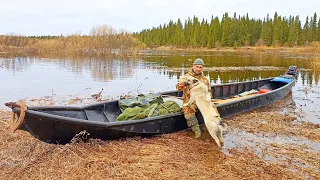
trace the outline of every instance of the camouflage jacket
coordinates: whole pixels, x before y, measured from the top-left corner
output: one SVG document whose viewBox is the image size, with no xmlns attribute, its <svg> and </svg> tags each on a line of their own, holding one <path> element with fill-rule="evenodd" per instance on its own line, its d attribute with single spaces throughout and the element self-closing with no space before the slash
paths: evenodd
<svg viewBox="0 0 320 180">
<path fill-rule="evenodd" d="M 196 78 L 202 82 L 209 87 L 208 88 L 208 89 L 210 93 L 211 97 L 212 100 L 212 98 L 211 87 L 209 82 L 207 78 L 202 74 L 204 73 L 202 73 L 199 75 L 198 75 L 191 70 L 181 78 L 184 78 L 188 76 L 192 76 L 192 77 Z M 176 89 L 179 91 L 183 91 L 183 95 L 182 98 L 184 103 L 189 101 L 190 97 L 190 87 L 188 86 L 184 86 L 183 88 L 179 87 L 179 83 L 176 84 Z"/>
</svg>

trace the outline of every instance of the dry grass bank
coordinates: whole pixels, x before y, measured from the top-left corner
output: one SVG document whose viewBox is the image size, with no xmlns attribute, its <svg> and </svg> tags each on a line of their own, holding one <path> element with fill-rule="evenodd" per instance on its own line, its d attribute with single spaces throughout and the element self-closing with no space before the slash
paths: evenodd
<svg viewBox="0 0 320 180">
<path fill-rule="evenodd" d="M 113 34 L 95 35 L 89 36 L 73 35 L 65 37 L 60 36 L 43 38 L 30 37 L 18 36 L 0 36 L 0 52 L 5 53 L 9 55 L 50 55 L 54 54 L 59 55 L 108 55 L 112 54 L 123 55 L 133 55 L 137 54 L 139 50 L 144 48 L 146 46 L 139 41 L 130 34 L 126 33 L 122 33 L 118 34 Z"/>
<path fill-rule="evenodd" d="M 180 51 L 201 52 L 213 52 L 217 51 L 226 52 L 230 51 L 235 52 L 239 51 L 240 52 L 282 52 L 303 53 L 320 53 L 320 42 L 317 41 L 305 46 L 288 47 L 274 46 L 251 46 L 232 48 L 234 47 L 229 47 L 209 48 L 179 48 L 171 46 L 163 46 L 155 48 L 151 48 L 154 50 L 167 51 Z"/>
<path fill-rule="evenodd" d="M 278 111 L 290 106 L 288 99 L 260 109 L 225 119 L 230 128 L 226 135 L 226 145 L 223 153 L 217 147 L 203 126 L 204 135 L 199 139 L 194 139 L 189 130 L 145 139 L 137 138 L 125 139 L 117 141 L 106 141 L 92 140 L 87 143 L 81 143 L 62 145 L 47 144 L 39 141 L 26 132 L 20 131 L 12 133 L 9 126 L 8 121 L 10 115 L 8 111 L 0 111 L 0 177 L 7 179 L 137 179 L 319 179 L 319 171 L 320 147 L 311 147 L 312 144 L 300 144 L 287 141 L 273 142 L 262 142 L 266 135 L 283 136 L 298 138 L 304 138 L 306 142 L 320 143 L 320 130 L 318 125 L 302 122 L 296 123 L 294 118 L 300 114 L 284 114 Z M 250 136 L 255 135 L 256 143 L 250 146 L 253 140 L 243 140 L 240 131 Z M 236 146 L 228 145 L 232 141 L 243 143 Z"/>
<path fill-rule="evenodd" d="M 112 54 L 125 55 L 138 55 L 141 50 L 147 50 L 172 51 L 172 52 L 177 51 L 199 52 L 222 51 L 249 52 L 270 52 L 275 53 L 279 52 L 300 53 L 320 53 L 320 41 L 315 41 L 302 46 L 289 47 L 287 46 L 256 46 L 234 47 L 203 48 L 202 47 L 196 48 L 182 48 L 171 46 L 164 46 L 152 48 L 149 48 L 135 37 L 131 34 L 125 33 L 120 33 L 118 34 L 105 34 L 86 36 L 76 35 L 72 35 L 65 37 L 59 36 L 43 38 L 29 37 L 16 35 L 6 36 L 0 36 L 0 54 L 19 55 L 49 55 L 53 54 L 60 55 L 108 55 Z"/>
</svg>

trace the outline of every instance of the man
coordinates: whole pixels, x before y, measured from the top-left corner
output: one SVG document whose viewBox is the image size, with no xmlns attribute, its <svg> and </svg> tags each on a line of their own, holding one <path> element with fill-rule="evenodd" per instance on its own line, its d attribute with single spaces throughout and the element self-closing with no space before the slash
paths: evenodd
<svg viewBox="0 0 320 180">
<path fill-rule="evenodd" d="M 190 106 L 183 106 L 182 108 L 188 127 L 190 127 L 193 132 L 194 132 L 195 138 L 199 138 L 201 135 L 201 131 L 199 127 L 199 123 L 195 115 L 196 109 L 196 105 L 195 103 Z M 196 58 L 193 64 L 193 68 L 186 74 L 181 78 L 186 78 L 187 76 L 191 76 L 198 79 L 199 80 L 208 86 L 209 93 L 211 90 L 210 84 L 208 80 L 203 74 L 204 62 L 201 58 Z M 176 88 L 179 91 L 183 91 L 183 96 L 182 98 L 184 103 L 188 102 L 190 98 L 190 87 L 185 85 L 182 81 L 181 83 L 177 83 Z M 211 97 L 212 99 L 212 95 L 210 92 Z"/>
</svg>

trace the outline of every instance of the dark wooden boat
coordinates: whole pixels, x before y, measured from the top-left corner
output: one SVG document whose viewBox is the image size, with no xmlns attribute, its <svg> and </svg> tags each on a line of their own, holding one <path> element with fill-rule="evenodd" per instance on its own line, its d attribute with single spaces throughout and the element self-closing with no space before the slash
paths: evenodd
<svg viewBox="0 0 320 180">
<path fill-rule="evenodd" d="M 121 112 L 117 100 L 112 101 L 103 102 L 82 107 L 58 106 L 36 107 L 26 107 L 23 102 L 5 104 L 12 108 L 13 114 L 12 120 L 13 129 L 20 129 L 28 132 L 42 141 L 49 143 L 54 143 L 65 144 L 70 142 L 74 137 L 89 138 L 98 138 L 103 140 L 116 139 L 137 136 L 145 137 L 160 134 L 176 132 L 187 128 L 186 122 L 182 112 L 160 116 L 137 120 L 119 121 L 115 121 L 118 116 Z M 238 113 L 247 111 L 272 103 L 285 97 L 291 90 L 295 82 L 295 73 L 290 73 L 293 75 L 285 75 L 292 81 L 284 82 L 272 81 L 273 78 L 244 82 L 215 85 L 212 86 L 212 92 L 214 99 L 219 99 L 215 101 L 218 110 L 222 118 L 230 116 Z M 253 89 L 259 90 L 264 89 L 268 89 L 272 91 L 262 94 L 254 94 L 246 96 L 233 98 L 234 96 Z M 160 93 L 165 96 L 176 97 L 181 97 L 183 92 L 173 91 Z M 203 119 L 199 111 L 195 113 L 201 125 L 203 123 Z"/>
</svg>

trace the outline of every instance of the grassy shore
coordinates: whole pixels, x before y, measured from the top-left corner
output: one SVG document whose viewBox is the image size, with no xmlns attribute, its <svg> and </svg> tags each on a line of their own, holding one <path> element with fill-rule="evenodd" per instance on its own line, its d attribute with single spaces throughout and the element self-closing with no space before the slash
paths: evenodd
<svg viewBox="0 0 320 180">
<path fill-rule="evenodd" d="M 240 114 L 224 120 L 229 126 L 229 130 L 225 135 L 226 143 L 224 148 L 221 152 L 204 127 L 202 126 L 203 136 L 199 139 L 193 139 L 190 130 L 148 138 L 134 138 L 111 141 L 92 140 L 86 143 L 82 142 L 64 145 L 47 144 L 36 139 L 28 133 L 18 130 L 15 134 L 11 131 L 9 123 L 10 113 L 5 110 L 0 110 L 0 176 L 4 179 L 126 179 L 315 179 L 319 179 L 320 139 L 320 126 L 303 121 L 297 121 L 297 117 L 302 115 L 290 107 L 290 97 L 251 112 Z M 283 110 L 288 113 L 283 114 Z"/>
<path fill-rule="evenodd" d="M 320 44 L 319 42 L 315 42 L 312 44 L 307 46 L 287 47 L 279 47 L 259 46 L 236 47 L 238 48 L 229 47 L 211 48 L 212 49 L 206 48 L 180 48 L 169 46 L 165 46 L 154 48 L 148 48 L 153 50 L 168 51 L 180 51 L 201 52 L 214 52 L 218 51 L 225 52 L 283 52 L 304 53 L 320 53 Z"/>
<path fill-rule="evenodd" d="M 33 55 L 33 56 L 40 55 L 50 56 L 54 55 L 59 56 L 64 55 L 68 56 L 69 55 L 75 56 L 73 55 L 112 55 L 110 54 L 119 55 L 125 55 L 136 56 L 140 53 L 146 50 L 160 51 L 181 52 L 252 52 L 256 52 L 285 53 L 299 53 L 320 54 L 320 42 L 315 42 L 310 45 L 306 46 L 288 47 L 282 47 L 254 46 L 231 48 L 233 47 L 207 48 L 179 48 L 171 46 L 164 46 L 153 48 L 149 48 L 144 45 L 139 43 L 134 40 L 131 41 L 132 46 L 127 46 L 122 50 L 118 51 L 112 51 L 111 47 L 105 48 L 101 46 L 101 42 L 94 42 L 99 44 L 98 45 L 87 46 L 89 44 L 93 44 L 89 42 L 87 43 L 81 39 L 77 39 L 76 42 L 68 42 L 70 43 L 61 42 L 61 40 L 43 40 L 36 43 L 35 44 L 22 47 L 12 46 L 6 46 L 0 45 L 0 55 L 22 55 L 20 56 Z M 114 47 L 118 49 L 118 46 Z"/>
</svg>

